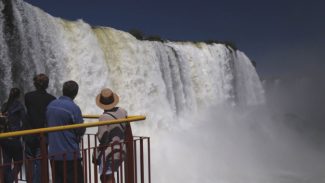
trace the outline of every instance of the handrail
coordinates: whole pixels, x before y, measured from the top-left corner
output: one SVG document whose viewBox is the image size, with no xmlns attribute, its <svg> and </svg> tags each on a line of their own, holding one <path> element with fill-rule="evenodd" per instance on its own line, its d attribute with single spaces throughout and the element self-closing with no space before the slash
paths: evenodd
<svg viewBox="0 0 325 183">
<path fill-rule="evenodd" d="M 100 115 L 84 114 L 81 116 L 84 118 L 92 119 L 96 119 L 100 117 Z M 127 117 L 129 118 L 138 117 L 134 115 L 133 117 L 132 115 Z"/>
<path fill-rule="evenodd" d="M 111 124 L 115 124 L 127 122 L 132 122 L 137 121 L 144 120 L 147 118 L 144 116 L 141 115 L 137 116 L 129 116 L 126 118 L 116 119 L 103 121 L 95 122 L 85 122 L 81 124 L 74 124 L 70 125 L 58 126 L 42 128 L 33 129 L 17 131 L 12 132 L 0 133 L 0 139 L 3 138 L 4 138 L 27 135 L 43 133 L 66 130 L 78 128 L 84 128 L 98 126 L 106 125 Z M 94 119 L 96 115 L 90 115 L 88 116 L 93 116 Z"/>
</svg>

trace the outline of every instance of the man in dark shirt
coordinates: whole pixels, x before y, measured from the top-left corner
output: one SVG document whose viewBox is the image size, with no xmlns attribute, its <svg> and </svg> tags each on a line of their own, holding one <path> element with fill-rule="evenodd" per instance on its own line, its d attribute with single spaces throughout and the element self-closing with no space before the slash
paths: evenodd
<svg viewBox="0 0 325 183">
<path fill-rule="evenodd" d="M 42 128 L 47 126 L 46 121 L 46 109 L 48 105 L 51 101 L 57 99 L 46 91 L 48 87 L 49 79 L 45 74 L 38 74 L 33 79 L 36 90 L 25 94 L 25 104 L 27 111 L 27 121 L 23 125 L 25 129 L 29 129 Z M 38 135 L 31 135 L 25 137 L 25 149 L 27 158 L 34 159 L 40 156 L 40 140 Z M 41 164 L 40 160 L 33 160 L 31 165 L 29 165 L 27 169 L 30 172 L 27 172 L 28 176 L 28 180 L 32 179 L 32 183 L 41 183 L 41 173 L 40 164 Z"/>
<path fill-rule="evenodd" d="M 83 183 L 84 179 L 83 174 L 83 170 L 79 145 L 81 139 L 85 132 L 86 128 L 79 128 L 77 129 L 60 131 L 54 132 L 50 132 L 48 136 L 49 148 L 49 156 L 51 157 L 52 169 L 55 179 L 54 183 L 72 182 Z M 49 127 L 56 126 L 60 126 L 83 123 L 81 111 L 78 105 L 73 102 L 74 98 L 77 96 L 78 90 L 78 84 L 74 81 L 66 81 L 63 86 L 63 94 L 64 95 L 53 101 L 48 105 L 46 114 Z"/>
</svg>

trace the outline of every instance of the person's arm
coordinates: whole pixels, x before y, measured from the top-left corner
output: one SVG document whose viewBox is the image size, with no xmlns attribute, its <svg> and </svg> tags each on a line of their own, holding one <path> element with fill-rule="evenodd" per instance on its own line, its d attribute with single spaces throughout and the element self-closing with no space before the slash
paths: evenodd
<svg viewBox="0 0 325 183">
<path fill-rule="evenodd" d="M 23 121 L 23 125 L 22 127 L 24 130 L 29 129 L 33 128 L 32 127 L 29 121 L 30 121 L 28 113 L 28 111 L 30 107 L 30 101 L 29 97 L 30 99 L 29 95 L 25 94 L 24 99 L 26 111 L 25 112 L 25 116 Z"/>
<path fill-rule="evenodd" d="M 29 95 L 28 97 L 27 93 L 24 97 L 24 101 L 26 109 L 28 110 L 30 105 Z"/>
<path fill-rule="evenodd" d="M 133 135 L 131 126 L 130 122 L 127 122 L 126 124 L 125 135 L 125 139 L 128 141 L 132 141 L 133 139 Z M 128 116 L 128 114 L 126 110 L 123 111 L 125 111 L 126 119 Z"/>
<path fill-rule="evenodd" d="M 20 116 L 22 124 L 21 123 L 21 127 L 23 130 L 25 126 L 26 128 L 26 124 L 29 123 L 27 121 L 27 117 L 25 109 L 22 104 L 22 108 L 20 112 Z"/>
<path fill-rule="evenodd" d="M 6 115 L 6 110 L 7 106 L 6 108 L 7 104 L 8 103 L 4 103 L 1 107 L 1 115 L 5 115 L 4 116 Z"/>
<path fill-rule="evenodd" d="M 76 118 L 74 123 L 79 124 L 83 123 L 84 122 L 80 108 L 78 106 L 78 108 L 75 115 Z M 77 136 L 81 137 L 85 134 L 86 128 L 78 128 L 74 130 L 76 131 L 75 132 Z"/>
</svg>

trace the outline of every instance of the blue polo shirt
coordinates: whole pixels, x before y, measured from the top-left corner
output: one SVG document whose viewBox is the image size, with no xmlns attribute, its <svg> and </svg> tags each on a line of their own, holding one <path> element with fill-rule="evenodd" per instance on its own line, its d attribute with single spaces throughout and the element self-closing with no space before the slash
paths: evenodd
<svg viewBox="0 0 325 183">
<path fill-rule="evenodd" d="M 85 129 L 72 129 L 74 130 L 69 130 L 54 132 L 50 132 L 48 135 L 49 155 L 55 155 L 55 157 L 50 157 L 51 159 L 58 160 L 64 160 L 63 153 L 66 152 L 66 160 L 74 160 L 74 151 L 79 159 L 80 157 L 80 153 L 79 142 L 85 131 Z M 62 96 L 57 99 L 53 101 L 47 106 L 47 110 L 46 114 L 47 118 L 47 122 L 49 127 L 83 123 L 83 120 L 80 108 L 75 104 L 71 98 L 64 96 Z"/>
</svg>

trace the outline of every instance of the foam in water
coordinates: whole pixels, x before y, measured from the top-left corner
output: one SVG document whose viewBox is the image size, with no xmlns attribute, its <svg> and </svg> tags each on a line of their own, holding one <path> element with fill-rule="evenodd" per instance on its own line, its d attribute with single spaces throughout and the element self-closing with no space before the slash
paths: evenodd
<svg viewBox="0 0 325 183">
<path fill-rule="evenodd" d="M 261 111 L 252 109 L 259 109 L 265 102 L 263 89 L 257 74 L 248 57 L 242 51 L 235 51 L 221 44 L 192 43 L 139 41 L 128 33 L 107 27 L 92 27 L 81 20 L 72 22 L 53 17 L 39 9 L 19 0 L 0 2 L 0 12 L 1 78 L 0 84 L 1 90 L 0 101 L 3 102 L 12 86 L 20 86 L 25 92 L 32 90 L 32 77 L 37 73 L 44 72 L 50 76 L 49 92 L 59 97 L 63 81 L 72 80 L 79 82 L 80 88 L 76 101 L 84 113 L 97 113 L 101 112 L 95 105 L 95 96 L 104 87 L 110 87 L 120 95 L 120 105 L 128 110 L 129 114 L 144 114 L 148 117 L 145 122 L 133 124 L 135 135 L 150 135 L 152 145 L 152 164 L 153 182 L 211 182 L 240 183 L 271 182 L 275 183 L 286 182 L 311 182 L 315 180 L 324 180 L 319 171 L 323 166 L 317 164 L 312 173 L 307 170 L 310 166 L 294 168 L 295 165 L 307 165 L 318 160 L 307 156 L 320 157 L 316 151 L 306 149 L 307 145 L 278 131 L 280 127 L 274 124 L 266 112 L 263 116 Z M 303 158 L 296 161 L 295 156 Z"/>
</svg>

